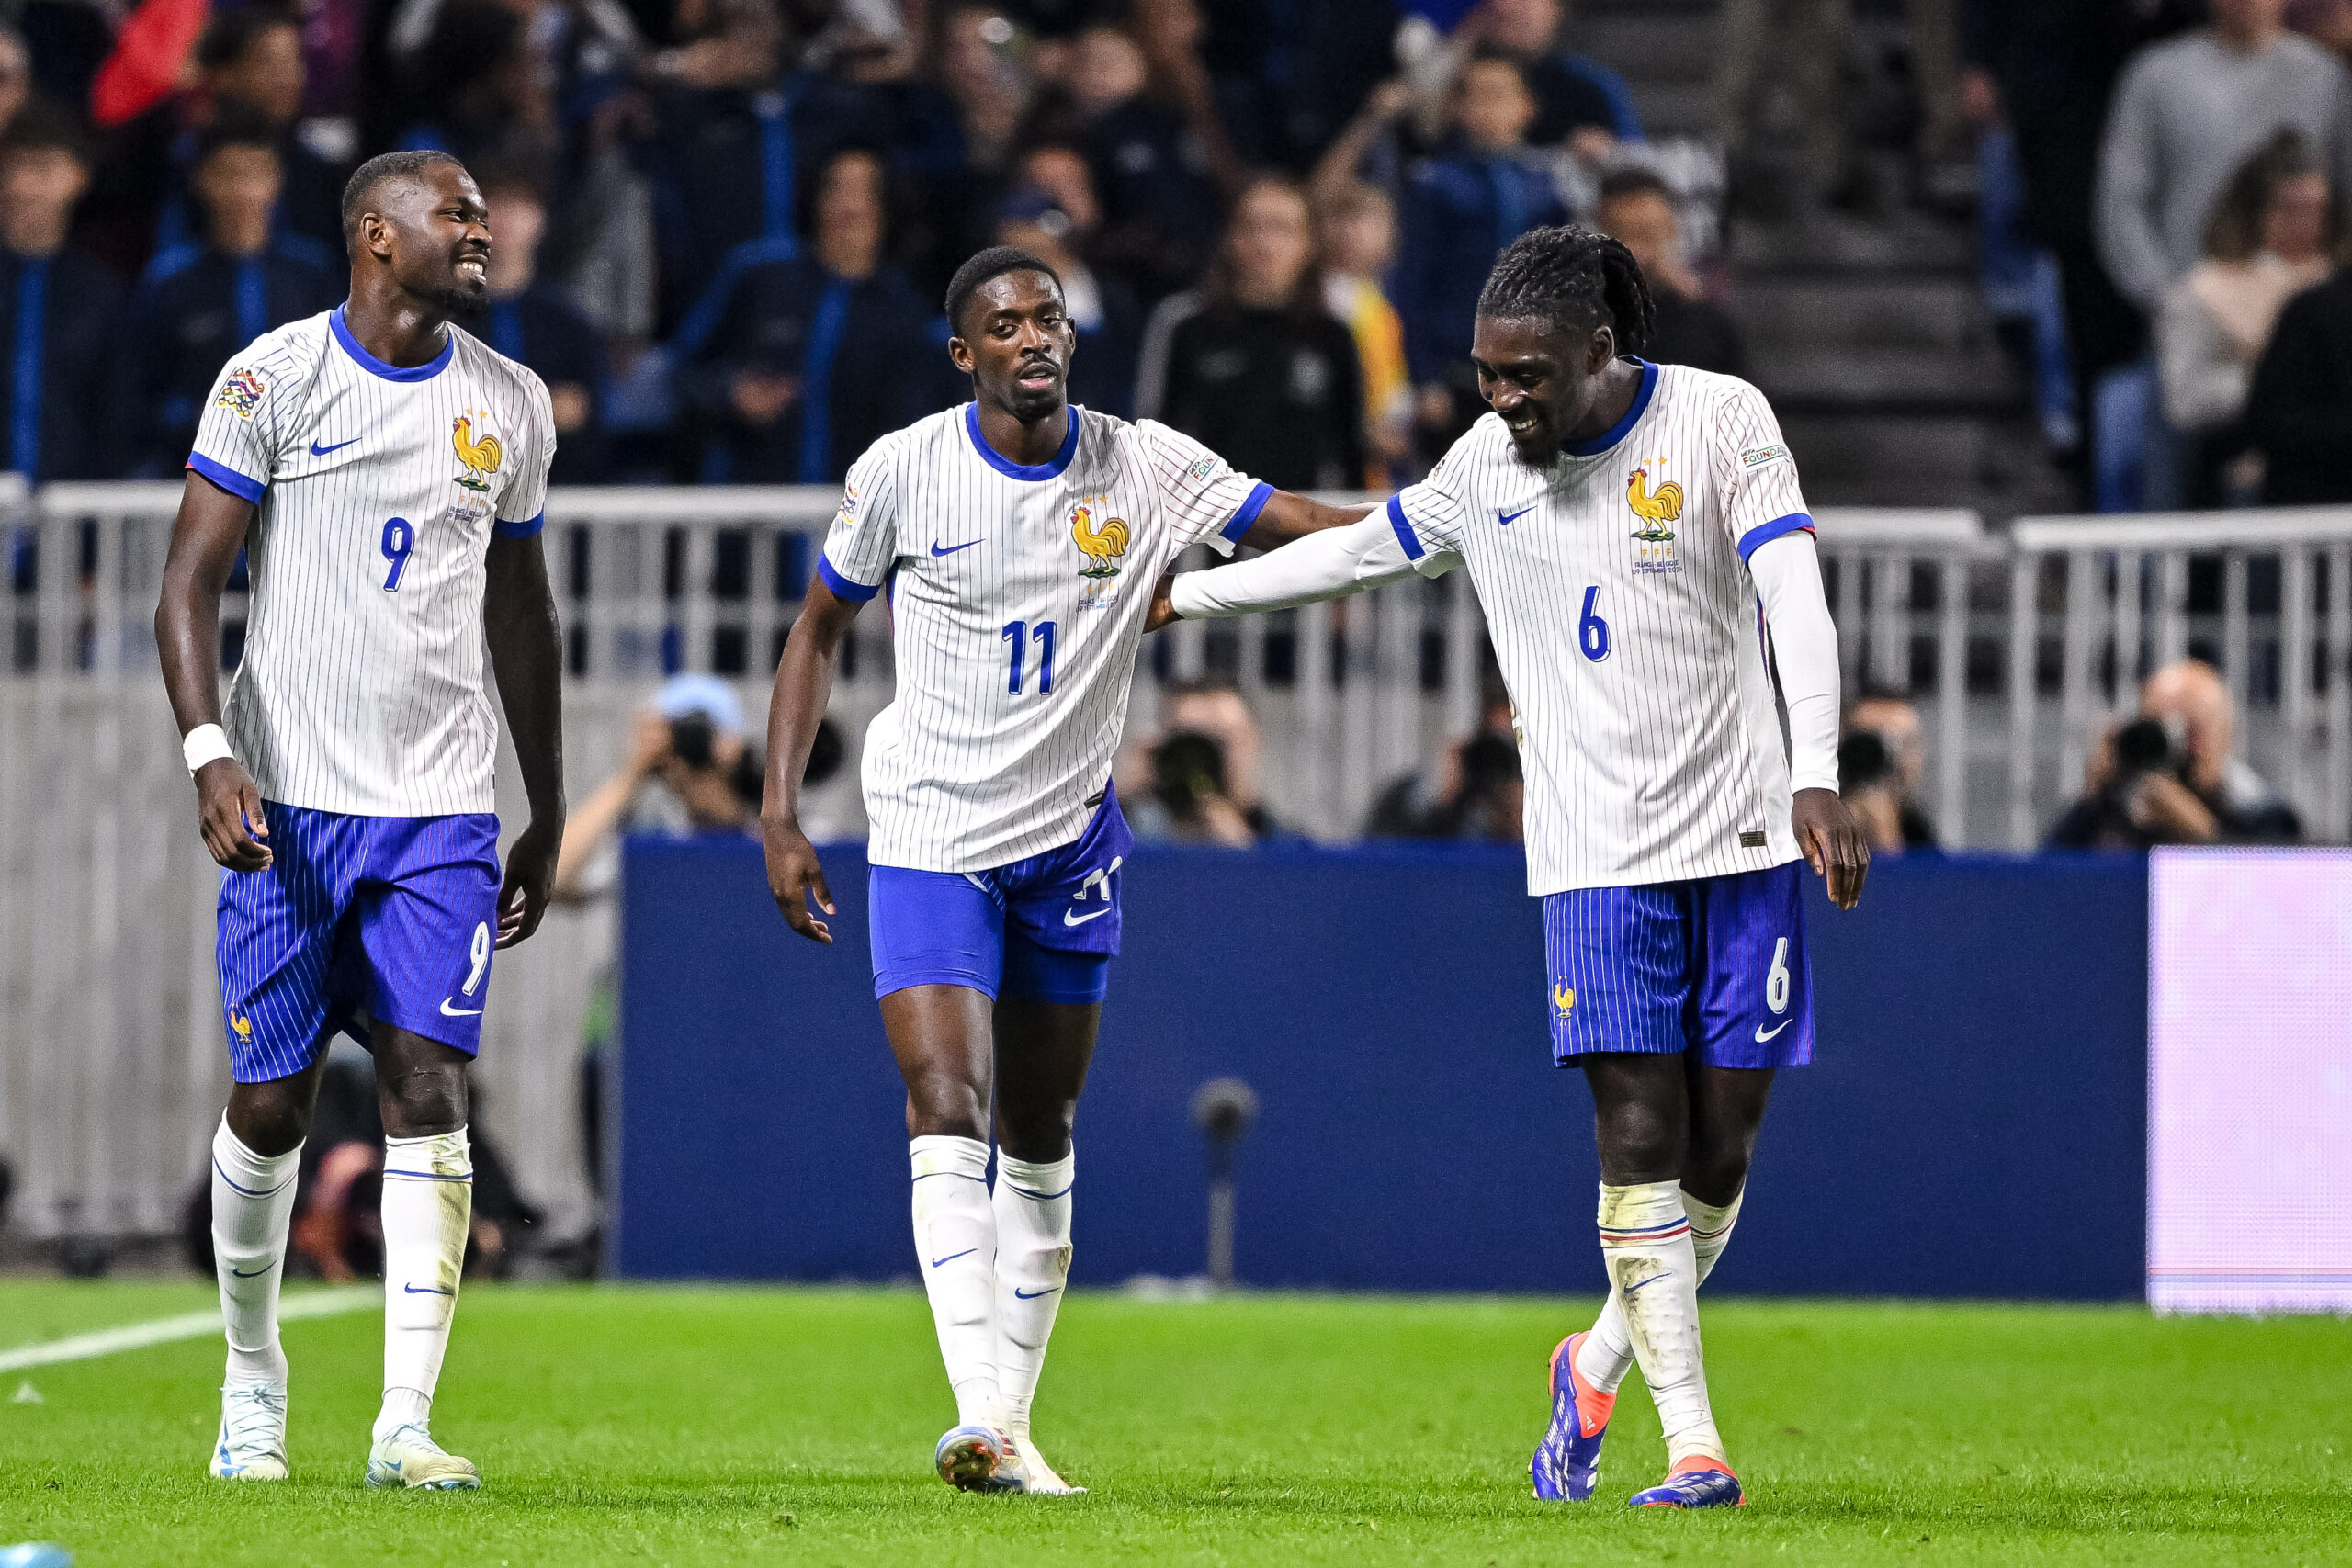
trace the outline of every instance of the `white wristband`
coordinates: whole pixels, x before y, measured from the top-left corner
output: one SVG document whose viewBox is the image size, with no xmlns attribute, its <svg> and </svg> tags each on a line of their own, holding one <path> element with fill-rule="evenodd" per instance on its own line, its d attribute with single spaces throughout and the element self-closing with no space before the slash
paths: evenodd
<svg viewBox="0 0 2352 1568">
<path fill-rule="evenodd" d="M 183 739 L 183 755 L 188 772 L 192 775 L 212 761 L 223 759 L 233 759 L 234 754 L 222 728 L 218 724 L 206 724 L 190 730 Z"/>
</svg>

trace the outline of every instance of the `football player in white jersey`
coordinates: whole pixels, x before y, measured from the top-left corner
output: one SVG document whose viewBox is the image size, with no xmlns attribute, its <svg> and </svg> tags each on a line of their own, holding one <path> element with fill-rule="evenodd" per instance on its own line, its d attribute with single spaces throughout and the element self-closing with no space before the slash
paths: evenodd
<svg viewBox="0 0 2352 1568">
<path fill-rule="evenodd" d="M 381 1205 L 386 1313 L 383 1400 L 365 1465 L 368 1485 L 468 1490 L 481 1484 L 476 1466 L 434 1442 L 428 1416 L 456 1304 L 471 1211 L 467 1069 L 478 1047 L 492 952 L 530 936 L 544 911 L 561 832 L 560 639 L 539 536 L 554 434 L 548 394 L 537 377 L 449 323 L 481 302 L 491 241 L 481 192 L 446 153 L 401 152 L 363 164 L 343 196 L 351 295 L 337 310 L 268 332 L 224 367 L 200 423 L 172 539 L 155 624 L 166 682 L 198 799 L 201 833 L 222 872 L 216 953 L 234 1087 L 213 1145 L 212 1233 L 230 1355 L 210 1473 L 237 1481 L 285 1479 L 288 1372 L 276 1312 L 299 1168 L 330 1040 L 346 1030 L 373 1051 L 386 1142 Z M 532 809 L 500 875 L 492 785 L 497 731 L 483 678 L 486 640 Z M 252 592 L 243 652 L 223 716 L 219 599 L 241 547 L 247 551 Z"/>
<path fill-rule="evenodd" d="M 914 1235 L 958 1416 L 933 1456 L 941 1477 L 966 1490 L 1068 1492 L 1030 1436 L 1030 1407 L 1071 1258 L 1072 1116 L 1095 1043 L 1110 958 L 1119 950 L 1122 868 L 1132 843 L 1109 780 L 1154 581 L 1190 545 L 1268 547 L 1359 517 L 1254 483 L 1176 430 L 1072 408 L 1064 390 L 1075 339 L 1058 276 L 1034 254 L 1000 247 L 967 261 L 946 292 L 952 359 L 975 383 L 975 400 L 886 436 L 856 462 L 775 679 L 763 823 L 770 886 L 793 929 L 820 942 L 832 938 L 808 901 L 835 912 L 818 858 L 797 819 L 798 788 L 844 634 L 864 603 L 889 586 L 898 693 L 867 732 L 863 780 L 871 826 L 868 921 L 876 997 L 908 1096 Z M 997 1156 L 993 1195 L 986 1180 L 993 1129 Z"/>
<path fill-rule="evenodd" d="M 1868 848 L 1836 790 L 1839 669 L 1813 537 L 1792 461 L 1761 394 L 1736 378 L 1634 359 L 1652 317 L 1639 267 L 1617 243 L 1581 230 L 1551 227 L 1524 234 L 1499 256 L 1479 301 L 1473 354 L 1490 408 L 1430 475 L 1369 518 L 1250 562 L 1176 577 L 1160 590 L 1152 622 L 1272 610 L 1466 565 L 1513 701 L 1525 774 L 1530 893 L 1544 898 L 1547 1010 L 1557 1064 L 1582 1066 L 1593 1093 L 1602 1179 L 1598 1223 L 1611 1292 L 1598 1323 L 1552 1352 L 1553 1424 L 1531 1465 L 1539 1497 L 1589 1498 L 1618 1383 L 1637 1359 L 1659 1408 L 1669 1451 L 1666 1482 L 1632 1497 L 1635 1505 L 1684 1507 L 1736 1505 L 1743 1495 L 1708 1405 L 1694 1292 L 1729 1238 L 1775 1068 L 1811 1060 L 1814 1025 L 1798 873 L 1808 861 L 1841 908 L 1860 898 Z M 1791 734 L 1784 752 L 1767 659 L 1776 661 Z"/>
</svg>

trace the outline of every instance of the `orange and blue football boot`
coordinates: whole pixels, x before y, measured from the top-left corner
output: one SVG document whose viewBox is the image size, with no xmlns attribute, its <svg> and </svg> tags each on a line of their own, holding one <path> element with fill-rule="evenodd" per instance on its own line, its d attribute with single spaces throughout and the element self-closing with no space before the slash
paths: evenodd
<svg viewBox="0 0 2352 1568">
<path fill-rule="evenodd" d="M 1738 1477 L 1722 1461 L 1695 1454 L 1674 1463 L 1666 1480 L 1657 1486 L 1635 1494 L 1629 1500 L 1629 1506 L 1642 1507 L 1695 1508 L 1747 1506 Z"/>
<path fill-rule="evenodd" d="M 1583 1501 L 1589 1499 L 1599 1483 L 1599 1457 L 1617 1395 L 1600 1391 L 1581 1377 L 1575 1366 L 1577 1352 L 1587 1333 L 1574 1333 L 1556 1346 L 1550 1359 L 1548 1383 L 1552 1404 L 1552 1422 L 1530 1463 L 1535 1496 L 1543 1500 Z"/>
</svg>

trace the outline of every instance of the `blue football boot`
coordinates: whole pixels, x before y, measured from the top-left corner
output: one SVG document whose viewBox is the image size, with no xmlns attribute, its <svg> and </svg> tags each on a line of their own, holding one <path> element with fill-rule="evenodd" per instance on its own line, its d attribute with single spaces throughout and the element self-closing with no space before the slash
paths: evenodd
<svg viewBox="0 0 2352 1568">
<path fill-rule="evenodd" d="M 1699 1508 L 1745 1506 L 1746 1501 L 1738 1478 L 1722 1462 L 1697 1455 L 1679 1461 L 1660 1485 L 1638 1493 L 1629 1499 L 1629 1506 L 1640 1507 Z"/>
<path fill-rule="evenodd" d="M 1599 1457 L 1617 1395 L 1593 1388 L 1575 1369 L 1577 1352 L 1587 1334 L 1579 1331 L 1561 1342 L 1552 1354 L 1547 1379 L 1553 1412 L 1550 1427 L 1532 1458 L 1531 1468 L 1535 1497 L 1544 1500 L 1584 1501 L 1589 1498 L 1600 1482 Z"/>
</svg>

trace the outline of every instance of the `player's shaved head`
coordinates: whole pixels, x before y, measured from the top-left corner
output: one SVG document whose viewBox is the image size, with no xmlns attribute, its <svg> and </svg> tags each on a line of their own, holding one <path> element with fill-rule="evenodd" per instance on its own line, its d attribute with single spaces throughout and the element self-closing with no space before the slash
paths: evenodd
<svg viewBox="0 0 2352 1568">
<path fill-rule="evenodd" d="M 397 152 L 380 154 L 363 163 L 347 181 L 342 196 L 340 216 L 348 252 L 356 258 L 359 248 L 358 234 L 360 221 L 368 212 L 379 210 L 390 193 L 389 188 L 396 182 L 416 183 L 427 170 L 442 164 L 464 173 L 463 164 L 448 153 L 432 150 Z"/>
<path fill-rule="evenodd" d="M 979 251 L 958 268 L 947 287 L 944 302 L 945 316 L 952 332 L 963 335 L 963 312 L 975 294 L 985 284 L 1012 272 L 1035 271 L 1051 279 L 1058 291 L 1062 281 L 1054 267 L 1033 253 L 1018 247 L 1000 245 Z"/>
</svg>

